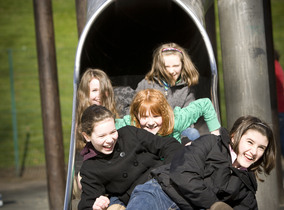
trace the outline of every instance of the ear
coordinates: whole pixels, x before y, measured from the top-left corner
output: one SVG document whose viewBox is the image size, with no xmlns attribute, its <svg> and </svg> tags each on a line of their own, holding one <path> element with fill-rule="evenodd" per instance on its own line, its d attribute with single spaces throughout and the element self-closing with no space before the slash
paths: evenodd
<svg viewBox="0 0 284 210">
<path fill-rule="evenodd" d="M 90 142 L 91 141 L 89 136 L 84 132 L 82 132 L 82 134 L 87 142 Z"/>
<path fill-rule="evenodd" d="M 234 135 L 232 135 L 231 138 L 232 145 L 234 145 L 235 142 Z"/>
</svg>

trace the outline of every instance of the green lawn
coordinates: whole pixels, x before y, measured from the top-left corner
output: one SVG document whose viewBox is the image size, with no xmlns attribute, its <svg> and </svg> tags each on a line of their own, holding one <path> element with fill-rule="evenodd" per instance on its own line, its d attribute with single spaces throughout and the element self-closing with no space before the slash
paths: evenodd
<svg viewBox="0 0 284 210">
<path fill-rule="evenodd" d="M 33 0 L 0 0 L 0 70 L 1 74 L 0 79 L 0 94 L 1 99 L 0 108 L 0 168 L 14 167 L 14 152 L 11 101 L 11 96 L 10 77 L 9 70 L 12 69 L 14 74 L 14 93 L 17 117 L 19 162 L 20 165 L 31 166 L 44 165 L 44 144 L 42 126 L 37 61 L 35 35 L 33 4 Z M 57 64 L 59 84 L 62 121 L 64 140 L 66 163 L 68 157 L 70 136 L 72 103 L 73 91 L 73 75 L 75 54 L 78 40 L 76 23 L 75 8 L 75 0 L 53 0 L 53 15 L 56 45 Z M 271 0 L 273 24 L 273 31 L 275 47 L 279 50 L 280 54 L 284 55 L 284 38 L 283 32 L 284 28 L 284 0 Z M 222 72 L 220 72 L 220 92 L 221 102 L 222 124 L 226 126 L 226 122 L 222 76 Z M 221 58 L 220 46 L 220 42 L 218 39 L 218 58 Z M 280 62 L 284 67 L 284 56 L 282 56 Z M 10 58 L 7 49 L 11 49 Z M 13 66 L 9 65 L 9 60 L 13 62 Z M 221 67 L 221 60 L 219 59 L 219 67 Z"/>
</svg>

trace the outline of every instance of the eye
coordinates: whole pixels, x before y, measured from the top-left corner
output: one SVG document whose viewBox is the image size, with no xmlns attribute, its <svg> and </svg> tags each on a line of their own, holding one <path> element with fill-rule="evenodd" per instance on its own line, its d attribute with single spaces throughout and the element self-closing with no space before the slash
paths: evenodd
<svg viewBox="0 0 284 210">
<path fill-rule="evenodd" d="M 266 148 L 265 146 L 259 146 L 259 150 L 260 149 L 264 151 Z"/>
<path fill-rule="evenodd" d="M 246 141 L 248 142 L 248 144 L 252 145 L 254 143 L 250 140 Z"/>
</svg>

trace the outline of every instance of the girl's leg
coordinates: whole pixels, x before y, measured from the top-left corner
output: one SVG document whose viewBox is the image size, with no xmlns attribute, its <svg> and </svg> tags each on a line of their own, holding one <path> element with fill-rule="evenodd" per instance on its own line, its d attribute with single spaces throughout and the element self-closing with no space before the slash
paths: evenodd
<svg viewBox="0 0 284 210">
<path fill-rule="evenodd" d="M 151 179 L 151 180 L 142 185 L 140 185 L 136 186 L 131 195 L 130 200 L 126 208 L 128 210 L 146 210 L 144 209 L 150 210 L 154 210 L 161 209 L 165 210 L 169 209 L 174 210 L 179 210 L 179 208 L 165 193 L 162 189 L 161 187 L 155 179 Z"/>
<path fill-rule="evenodd" d="M 109 206 L 113 204 L 119 204 L 125 206 L 125 205 L 121 200 L 120 201 L 118 197 L 110 197 L 109 200 L 110 198 L 110 202 Z"/>
</svg>

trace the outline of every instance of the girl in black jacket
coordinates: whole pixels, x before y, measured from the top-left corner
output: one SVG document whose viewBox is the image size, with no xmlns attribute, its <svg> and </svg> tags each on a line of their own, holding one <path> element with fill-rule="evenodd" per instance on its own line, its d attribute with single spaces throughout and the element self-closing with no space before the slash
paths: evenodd
<svg viewBox="0 0 284 210">
<path fill-rule="evenodd" d="M 171 162 L 174 152 L 184 146 L 171 137 L 161 137 L 153 134 L 143 129 L 137 128 L 133 126 L 126 126 L 116 131 L 114 115 L 109 110 L 102 106 L 92 105 L 83 112 L 79 129 L 87 142 L 86 146 L 82 152 L 84 159 L 82 166 L 80 170 L 82 189 L 81 199 L 77 209 L 86 209 L 105 210 L 110 204 L 117 203 L 126 205 L 132 192 L 136 185 L 145 183 L 149 178 L 150 171 L 157 167 Z"/>
<path fill-rule="evenodd" d="M 153 179 L 142 185 L 137 186 L 132 193 L 127 209 L 133 209 L 137 210 L 142 209 L 152 210 L 165 209 L 208 209 L 215 203 L 221 201 L 230 208 L 242 210 L 251 209 L 257 209 L 257 202 L 255 196 L 257 188 L 256 178 L 258 173 L 262 173 L 269 174 L 274 167 L 275 161 L 275 144 L 271 128 L 265 123 L 255 117 L 248 116 L 239 118 L 235 123 L 230 133 L 222 128 L 219 136 L 209 134 L 201 137 L 185 148 L 177 153 L 170 164 L 160 167 L 152 171 Z"/>
</svg>

